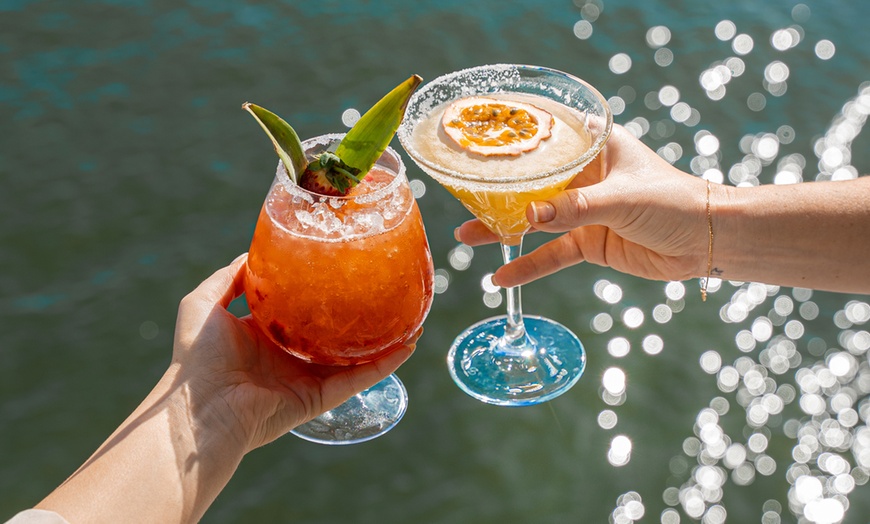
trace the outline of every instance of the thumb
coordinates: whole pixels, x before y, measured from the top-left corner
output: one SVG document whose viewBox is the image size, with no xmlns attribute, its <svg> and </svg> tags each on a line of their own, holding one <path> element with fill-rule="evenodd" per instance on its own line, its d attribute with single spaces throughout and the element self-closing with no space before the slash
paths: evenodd
<svg viewBox="0 0 870 524">
<path fill-rule="evenodd" d="M 226 308 L 231 301 L 242 294 L 244 282 L 244 270 L 247 259 L 247 252 L 237 257 L 229 266 L 216 270 L 212 275 L 202 282 L 184 299 L 188 301 L 199 302 L 210 306 L 216 304 Z"/>
<path fill-rule="evenodd" d="M 599 183 L 580 188 L 569 189 L 546 201 L 537 201 L 530 203 L 526 211 L 527 217 L 532 226 L 536 229 L 549 232 L 565 232 L 581 226 L 592 225 L 609 225 L 616 217 L 618 206 L 613 205 L 619 202 L 606 180 Z"/>
</svg>

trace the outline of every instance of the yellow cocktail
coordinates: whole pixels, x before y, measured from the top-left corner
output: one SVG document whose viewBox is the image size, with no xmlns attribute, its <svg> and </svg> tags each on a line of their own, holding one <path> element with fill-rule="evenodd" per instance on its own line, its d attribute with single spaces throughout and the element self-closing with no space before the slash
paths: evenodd
<svg viewBox="0 0 870 524">
<path fill-rule="evenodd" d="M 520 255 L 523 236 L 531 226 L 525 216 L 528 203 L 557 195 L 602 149 L 612 128 L 612 116 L 604 98 L 592 86 L 566 73 L 541 67 L 517 65 L 493 65 L 469 69 L 439 77 L 419 90 L 411 99 L 398 136 L 407 153 L 426 172 L 450 191 L 457 199 L 500 238 L 505 264 Z M 585 367 L 585 351 L 577 337 L 562 325 L 542 317 L 522 315 L 519 287 L 507 290 L 507 315 L 476 323 L 457 337 L 448 355 L 448 367 L 453 378 L 462 389 L 479 400 L 498 405 L 525 405 L 546 401 L 568 390 L 579 378 Z"/>
<path fill-rule="evenodd" d="M 458 143 L 447 135 L 442 121 L 449 118 L 450 101 L 434 108 L 415 125 L 409 141 L 419 157 L 463 176 L 442 175 L 439 170 L 426 170 L 494 232 L 508 244 L 518 244 L 529 227 L 525 214 L 526 207 L 531 201 L 548 199 L 563 190 L 583 165 L 565 169 L 587 151 L 592 141 L 585 114 L 543 96 L 517 93 L 499 93 L 484 97 L 468 97 L 489 102 L 489 107 L 504 107 L 506 112 L 516 107 L 530 107 L 549 114 L 552 120 L 547 130 L 549 135 L 537 143 L 535 149 L 516 153 L 517 147 L 503 155 L 486 155 L 467 151 Z M 485 106 L 471 106 L 472 111 L 486 110 Z M 499 134 L 494 130 L 485 130 L 489 134 Z M 528 177 L 537 173 L 543 176 Z M 477 142 L 485 142 L 485 137 Z"/>
</svg>

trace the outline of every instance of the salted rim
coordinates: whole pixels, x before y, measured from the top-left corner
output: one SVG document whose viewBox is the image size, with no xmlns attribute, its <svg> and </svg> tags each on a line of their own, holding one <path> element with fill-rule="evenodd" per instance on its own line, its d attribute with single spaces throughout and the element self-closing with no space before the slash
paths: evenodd
<svg viewBox="0 0 870 524">
<path fill-rule="evenodd" d="M 442 175 L 466 181 L 488 184 L 520 183 L 539 180 L 584 166 L 590 162 L 603 148 L 612 131 L 613 117 L 606 99 L 590 84 L 568 73 L 547 67 L 517 64 L 493 64 L 464 69 L 440 76 L 426 84 L 411 97 L 406 114 L 399 128 L 398 137 L 404 149 L 413 160 Z M 504 72 L 517 74 L 521 70 L 530 70 L 548 73 L 565 78 L 580 85 L 591 93 L 604 109 L 604 115 L 605 123 L 604 129 L 586 151 L 579 157 L 573 161 L 556 169 L 518 177 L 486 177 L 464 174 L 434 163 L 422 157 L 411 144 L 411 137 L 416 126 L 428 113 L 411 118 L 411 112 L 432 102 L 425 98 L 430 91 L 461 78 L 480 73 L 493 73 Z M 461 97 L 474 96 L 510 92 L 499 89 L 499 85 L 487 84 L 482 81 L 479 88 L 468 93 L 462 92 Z M 427 108 L 430 112 L 435 107 L 455 100 L 461 96 L 454 96 L 446 100 L 442 100 Z M 460 82 L 458 87 L 466 89 L 472 87 Z"/>
<path fill-rule="evenodd" d="M 328 201 L 370 203 L 379 200 L 385 195 L 393 192 L 402 184 L 402 180 L 406 177 L 406 167 L 399 153 L 388 146 L 383 154 L 389 153 L 396 158 L 398 166 L 395 177 L 387 184 L 372 191 L 357 195 L 334 196 L 324 195 L 307 190 L 291 180 L 286 171 L 280 159 L 276 169 L 276 178 L 288 193 L 315 201 Z M 304 140 L 301 145 L 307 157 L 312 152 L 318 152 L 323 149 L 329 150 L 333 145 L 337 146 L 339 141 L 347 134 L 343 133 L 329 133 Z"/>
<path fill-rule="evenodd" d="M 276 216 L 270 203 L 275 184 L 279 184 L 291 199 L 300 198 L 310 205 L 318 204 L 327 206 L 332 214 L 349 202 L 360 204 L 376 204 L 374 212 L 383 216 L 385 209 L 393 204 L 395 198 L 401 198 L 401 185 L 406 184 L 406 168 L 400 154 L 394 148 L 386 147 L 384 155 L 388 153 L 396 160 L 397 167 L 394 171 L 390 165 L 382 167 L 395 175 L 389 183 L 374 190 L 360 195 L 346 196 L 334 196 L 322 195 L 303 188 L 291 180 L 287 174 L 280 159 L 276 169 L 276 178 L 266 197 L 264 208 L 271 223 L 286 234 L 296 237 L 326 243 L 338 243 L 355 241 L 386 233 L 400 226 L 412 212 L 414 199 L 412 194 L 408 188 L 409 202 L 398 210 L 396 217 L 401 217 L 391 225 L 371 231 L 344 233 L 333 236 L 335 232 L 325 233 L 316 229 L 317 235 L 302 229 L 288 227 L 285 222 Z M 311 151 L 321 151 L 337 144 L 346 134 L 326 134 L 306 139 L 302 144 L 306 155 Z"/>
</svg>

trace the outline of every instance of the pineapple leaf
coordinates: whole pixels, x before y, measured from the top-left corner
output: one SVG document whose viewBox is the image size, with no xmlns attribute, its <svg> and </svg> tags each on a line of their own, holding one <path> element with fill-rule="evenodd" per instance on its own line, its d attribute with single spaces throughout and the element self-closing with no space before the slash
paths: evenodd
<svg viewBox="0 0 870 524">
<path fill-rule="evenodd" d="M 350 129 L 339 145 L 335 153 L 345 164 L 359 170 L 359 178 L 364 177 L 383 153 L 391 141 L 403 118 L 405 110 L 411 95 L 422 82 L 422 78 L 414 74 L 386 95 L 362 116 L 358 122 Z"/>
<path fill-rule="evenodd" d="M 254 104 L 247 102 L 241 107 L 250 113 L 257 121 L 269 137 L 275 150 L 282 162 L 288 175 L 293 182 L 299 184 L 299 179 L 306 168 L 308 163 L 303 151 L 300 139 L 291 126 L 285 121 L 274 113 Z"/>
</svg>

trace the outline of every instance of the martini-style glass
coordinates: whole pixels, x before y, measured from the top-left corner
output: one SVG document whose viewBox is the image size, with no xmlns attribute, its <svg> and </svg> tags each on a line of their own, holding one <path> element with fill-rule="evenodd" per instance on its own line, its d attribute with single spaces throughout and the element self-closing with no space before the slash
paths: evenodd
<svg viewBox="0 0 870 524">
<path fill-rule="evenodd" d="M 251 314 L 258 326 L 277 345 L 297 357 L 315 364 L 339 366 L 362 364 L 383 355 L 409 340 L 423 323 L 433 300 L 433 271 L 432 260 L 420 213 L 406 177 L 404 165 L 398 153 L 389 147 L 368 173 L 366 180 L 345 197 L 327 197 L 307 191 L 291 181 L 282 165 L 278 166 L 275 179 L 262 207 L 250 247 L 244 290 Z M 406 411 L 407 393 L 399 379 L 393 375 L 291 432 L 302 438 L 324 444 L 351 444 L 373 439 L 395 426 Z M 308 156 L 335 148 L 344 135 L 326 135 L 303 141 L 302 148 Z"/>
<path fill-rule="evenodd" d="M 398 135 L 403 148 L 423 170 L 442 185 L 499 237 L 505 264 L 520 256 L 523 235 L 531 228 L 525 214 L 528 203 L 556 196 L 602 149 L 612 129 L 612 114 L 603 96 L 586 82 L 564 72 L 537 66 L 501 64 L 481 66 L 444 75 L 423 86 L 411 99 Z M 448 354 L 448 366 L 452 377 L 462 390 L 478 400 L 496 405 L 517 406 L 535 404 L 555 398 L 573 386 L 583 373 L 586 359 L 582 343 L 570 330 L 555 321 L 538 316 L 523 316 L 519 287 L 507 288 L 507 314 L 482 321 L 467 329 L 457 337 Z M 553 116 L 551 134 L 528 152 L 486 156 L 465 148 L 448 134 L 451 116 L 443 120 L 445 109 L 455 116 L 456 104 L 474 108 L 471 99 L 480 97 L 506 104 L 523 104 L 533 116 L 541 110 Z"/>
</svg>

